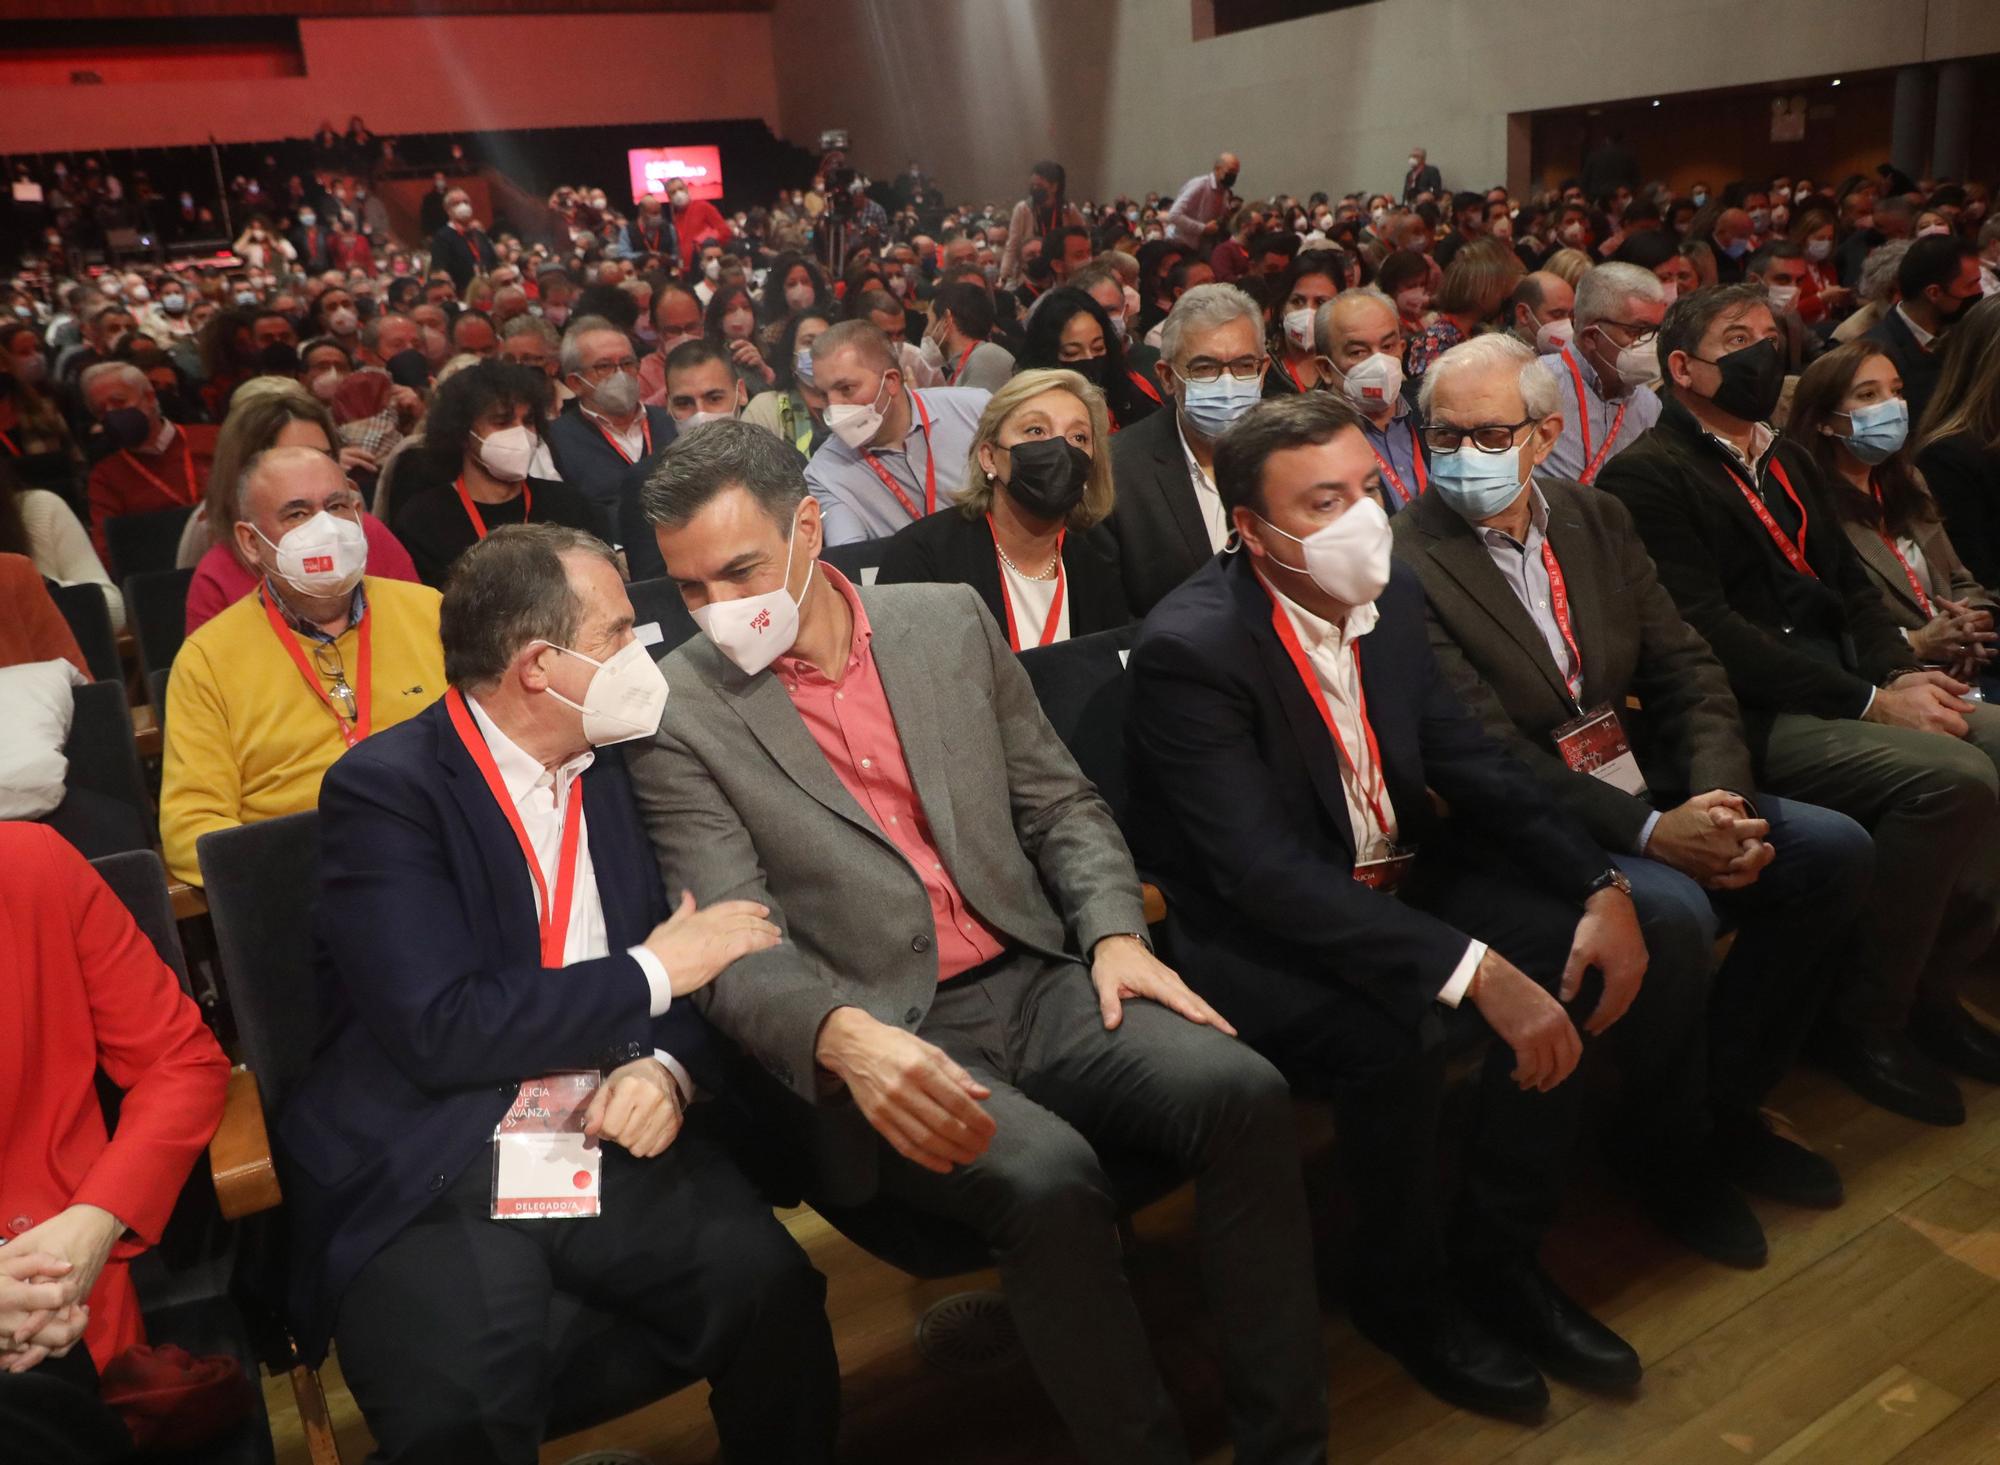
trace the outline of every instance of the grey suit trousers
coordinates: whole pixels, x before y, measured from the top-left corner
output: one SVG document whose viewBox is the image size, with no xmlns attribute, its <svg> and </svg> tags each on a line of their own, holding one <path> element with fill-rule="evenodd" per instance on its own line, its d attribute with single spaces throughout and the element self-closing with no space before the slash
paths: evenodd
<svg viewBox="0 0 2000 1465">
<path fill-rule="evenodd" d="M 1086 1457 L 1110 1465 L 1188 1461 L 1188 1452 L 1152 1357 L 1122 1269 L 1114 1199 L 1093 1145 L 1150 1153 L 1177 1163 L 1196 1178 L 1198 1235 L 1204 1291 L 1221 1340 L 1233 1443 L 1240 1462 L 1323 1462 L 1327 1436 L 1326 1373 L 1306 1213 L 1287 1085 L 1272 1065 L 1242 1044 L 1147 1001 L 1127 1002 L 1119 1028 L 1106 1031 L 1086 969 L 1021 952 L 942 987 L 918 1031 L 993 1090 L 986 1104 L 998 1130 L 984 1156 L 941 1176 L 883 1149 L 883 1190 L 979 1231 L 994 1251 L 1012 1313 L 1035 1369 Z"/>
</svg>

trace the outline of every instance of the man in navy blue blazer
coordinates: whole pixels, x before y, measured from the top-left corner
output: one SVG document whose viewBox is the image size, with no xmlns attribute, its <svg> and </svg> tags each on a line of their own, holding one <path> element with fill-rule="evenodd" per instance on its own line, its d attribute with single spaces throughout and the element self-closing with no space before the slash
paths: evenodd
<svg viewBox="0 0 2000 1465">
<path fill-rule="evenodd" d="M 654 460 L 676 438 L 676 423 L 666 408 L 641 405 L 637 355 L 627 334 L 602 316 L 586 316 L 570 322 L 561 345 L 561 372 L 575 399 L 548 423 L 547 437 L 552 459 L 563 480 L 584 495 L 597 514 L 601 534 L 631 550 L 642 537 L 650 554 L 650 533 L 625 539 L 630 521 L 623 508 L 635 495 L 644 473 L 631 470 Z"/>
<path fill-rule="evenodd" d="M 1358 1221 L 1349 1307 L 1357 1325 L 1446 1400 L 1501 1412 L 1540 1408 L 1549 1397 L 1537 1367 L 1588 1387 L 1629 1388 L 1641 1372 L 1636 1353 L 1557 1288 L 1537 1260 L 1581 1114 L 1582 1085 L 1572 1077 L 1587 1032 L 1646 1052 L 1678 1089 L 1649 1096 L 1659 1132 L 1620 1140 L 1702 1200 L 1733 1191 L 1701 1174 L 1689 1114 L 1699 1115 L 1702 984 L 1645 981 L 1647 955 L 1626 882 L 1582 826 L 1460 706 L 1428 648 L 1422 589 L 1406 566 L 1393 565 L 1376 464 L 1355 409 L 1329 393 L 1312 393 L 1261 402 L 1219 441 L 1216 483 L 1242 549 L 1206 564 L 1148 615 L 1131 655 L 1134 842 L 1142 866 L 1166 891 L 1173 951 L 1192 984 L 1300 1088 L 1332 1096 Z M 1437 1146 L 1448 1035 L 1497 1034 L 1483 1065 L 1458 1214 L 1448 1229 L 1437 1202 Z"/>
<path fill-rule="evenodd" d="M 317 1056 L 278 1125 L 292 1233 L 294 1326 L 309 1359 L 322 1357 L 329 1335 L 384 1458 L 535 1461 L 560 1377 L 710 1379 L 717 1428 L 729 1460 L 830 1460 L 837 1413 L 837 1375 L 820 1278 L 723 1147 L 710 1104 L 691 1101 L 728 1083 L 727 1050 L 685 999 L 741 956 L 776 944 L 778 931 L 750 901 L 669 909 L 616 743 L 657 729 L 667 686 L 639 642 L 611 550 L 589 535 L 547 525 L 498 529 L 460 559 L 440 610 L 449 693 L 416 718 L 361 742 L 329 771 L 322 790 L 322 883 L 317 926 L 329 1016 Z M 528 1082 L 575 1069 L 601 1072 L 584 1127 L 600 1153 L 601 1213 L 579 1218 L 495 1219 L 496 1129 Z"/>
</svg>

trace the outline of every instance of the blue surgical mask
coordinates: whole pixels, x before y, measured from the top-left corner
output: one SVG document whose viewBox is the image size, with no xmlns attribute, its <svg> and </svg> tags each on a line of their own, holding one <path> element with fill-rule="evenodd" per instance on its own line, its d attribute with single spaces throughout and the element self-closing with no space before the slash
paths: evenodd
<svg viewBox="0 0 2000 1465">
<path fill-rule="evenodd" d="M 1708 199 L 1708 194 L 1704 191 L 1697 190 L 1691 196 L 1691 200 L 1696 208 L 1704 207 Z"/>
<path fill-rule="evenodd" d="M 1741 238 L 1732 241 L 1724 248 L 1724 252 L 1730 259 L 1740 259 L 1749 251 L 1749 240 Z"/>
<path fill-rule="evenodd" d="M 1870 465 L 1879 464 L 1895 454 L 1903 445 L 1908 434 L 1909 417 L 1907 404 L 1901 397 L 1894 397 L 1856 409 L 1849 413 L 1850 433 L 1844 440 L 1847 448 L 1858 460 Z"/>
<path fill-rule="evenodd" d="M 1488 454 L 1478 450 L 1464 442 L 1456 453 L 1434 455 L 1429 472 L 1431 485 L 1451 508 L 1469 522 L 1484 521 L 1510 507 L 1524 490 L 1520 461 L 1521 448 L 1518 444 L 1501 453 Z"/>
<path fill-rule="evenodd" d="M 1262 398 L 1262 380 L 1256 377 L 1243 382 L 1225 373 L 1212 382 L 1197 382 L 1182 378 L 1181 404 L 1183 413 L 1189 424 L 1206 440 L 1215 441 L 1252 408 Z"/>
<path fill-rule="evenodd" d="M 812 351 L 810 346 L 798 348 L 795 355 L 794 364 L 795 378 L 809 386 L 813 384 L 813 374 Z"/>
</svg>

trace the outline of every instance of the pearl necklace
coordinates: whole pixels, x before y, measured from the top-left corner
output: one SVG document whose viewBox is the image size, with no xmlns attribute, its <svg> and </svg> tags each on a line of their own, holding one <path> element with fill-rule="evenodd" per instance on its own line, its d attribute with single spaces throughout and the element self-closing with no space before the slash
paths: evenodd
<svg viewBox="0 0 2000 1465">
<path fill-rule="evenodd" d="M 1030 581 L 1039 581 L 1053 579 L 1060 563 L 1060 549 L 1053 555 L 1048 565 L 1040 572 L 1031 574 L 1021 569 L 1008 555 L 1000 544 L 996 533 L 995 540 L 996 551 L 1005 566 L 1023 579 Z"/>
</svg>

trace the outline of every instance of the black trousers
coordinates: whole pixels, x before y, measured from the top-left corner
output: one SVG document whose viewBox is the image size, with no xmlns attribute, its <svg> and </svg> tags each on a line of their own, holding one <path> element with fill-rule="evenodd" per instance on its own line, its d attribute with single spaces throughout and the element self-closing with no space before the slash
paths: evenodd
<svg viewBox="0 0 2000 1465">
<path fill-rule="evenodd" d="M 360 1271 L 342 1298 L 334 1337 L 344 1375 L 387 1461 L 535 1462 L 559 1381 L 589 1384 L 653 1376 L 710 1380 L 710 1404 L 727 1461 L 813 1462 L 831 1460 L 838 1413 L 838 1370 L 824 1308 L 825 1283 L 730 1158 L 698 1105 L 665 1155 L 638 1161 L 613 1144 L 604 1147 L 602 1215 L 588 1220 L 491 1220 L 491 1158 L 482 1157 Z M 641 1326 L 593 1336 L 590 1349 L 551 1334 L 552 1306 L 568 1297 Z"/>
<path fill-rule="evenodd" d="M 1352 1290 L 1360 1301 L 1401 1309 L 1442 1303 L 1448 1282 L 1444 1219 L 1439 1190 L 1439 1142 L 1448 1058 L 1491 1035 L 1469 998 L 1456 1009 L 1437 1007 L 1414 1028 L 1403 1012 L 1370 992 L 1365 976 L 1331 970 L 1323 956 L 1283 943 L 1247 941 L 1240 926 L 1230 937 L 1254 966 L 1240 960 L 1207 967 L 1196 956 L 1185 957 L 1184 973 L 1302 1093 L 1332 1099 L 1341 1161 L 1356 1217 Z M 1450 1255 L 1461 1271 L 1532 1256 L 1557 1209 L 1586 1096 L 1580 1072 L 1545 1094 L 1519 1088 L 1510 1076 L 1517 1060 L 1505 1042 L 1492 1041 L 1482 1062 L 1466 1137 Z M 1525 882 L 1505 857 L 1468 842 L 1422 853 L 1400 898 L 1486 943 L 1548 991 L 1556 991 L 1582 911 Z M 1655 981 L 1650 974 L 1637 999 L 1603 1041 L 1648 1076 L 1643 1131 L 1622 1138 L 1663 1158 L 1691 1151 L 1706 1121 L 1702 1023 L 1708 988 L 1700 977 Z M 1568 1008 L 1580 1031 L 1603 988 L 1593 972 Z"/>
<path fill-rule="evenodd" d="M 133 1443 L 121 1419 L 100 1399 L 98 1374 L 86 1348 L 80 1341 L 66 1358 L 51 1358 L 23 1374 L 0 1373 L 0 1459 L 34 1462 L 38 1465 L 104 1465 L 130 1457 Z"/>
</svg>

